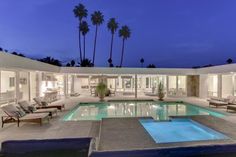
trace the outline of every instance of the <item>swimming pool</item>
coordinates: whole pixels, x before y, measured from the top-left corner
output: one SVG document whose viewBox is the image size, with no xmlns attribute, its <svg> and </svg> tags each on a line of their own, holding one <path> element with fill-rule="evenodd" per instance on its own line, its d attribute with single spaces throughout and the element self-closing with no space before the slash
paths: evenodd
<svg viewBox="0 0 236 157">
<path fill-rule="evenodd" d="M 101 120 L 102 118 L 115 117 L 152 117 L 156 120 L 168 120 L 169 116 L 184 115 L 182 116 L 203 115 L 211 115 L 217 117 L 222 117 L 226 116 L 222 113 L 214 111 L 213 110 L 186 103 L 179 103 L 175 102 L 171 103 L 151 101 L 113 101 L 115 102 L 92 103 L 81 103 L 63 117 L 63 121 L 68 121 L 91 120 Z"/>
<path fill-rule="evenodd" d="M 171 121 L 159 122 L 161 121 L 155 121 L 152 119 L 143 119 L 139 120 L 142 125 L 151 136 L 156 143 L 163 143 L 180 142 L 199 141 L 214 140 L 218 140 L 229 139 L 227 136 L 203 125 L 189 119 L 174 119 Z"/>
</svg>

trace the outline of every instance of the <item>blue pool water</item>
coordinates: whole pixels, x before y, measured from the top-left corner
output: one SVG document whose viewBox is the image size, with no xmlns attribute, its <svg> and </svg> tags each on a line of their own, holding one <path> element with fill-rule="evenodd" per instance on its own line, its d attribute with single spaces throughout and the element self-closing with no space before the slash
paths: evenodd
<svg viewBox="0 0 236 157">
<path fill-rule="evenodd" d="M 228 139 L 228 137 L 223 134 L 216 131 L 189 119 L 174 120 L 170 121 L 161 122 L 155 121 L 152 119 L 140 119 L 140 122 L 145 129 L 149 133 L 156 143 L 164 143 L 179 142 L 198 141 L 211 140 L 215 140 Z"/>
<path fill-rule="evenodd" d="M 101 120 L 102 118 L 117 117 L 152 117 L 156 120 L 168 120 L 170 116 L 181 116 L 204 115 L 209 115 L 217 117 L 222 117 L 226 116 L 222 113 L 214 111 L 213 110 L 186 103 L 170 103 L 150 101 L 113 101 L 115 102 L 93 103 L 81 103 L 67 114 L 63 118 L 64 121 L 68 121 L 91 120 Z"/>
</svg>

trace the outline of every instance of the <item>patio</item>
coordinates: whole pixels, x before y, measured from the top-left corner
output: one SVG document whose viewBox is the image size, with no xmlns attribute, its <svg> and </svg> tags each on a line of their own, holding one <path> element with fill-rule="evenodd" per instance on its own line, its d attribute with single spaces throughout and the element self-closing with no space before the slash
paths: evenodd
<svg viewBox="0 0 236 157">
<path fill-rule="evenodd" d="M 90 121 L 65 122 L 60 119 L 67 113 L 67 112 L 78 104 L 78 102 L 94 102 L 98 101 L 98 98 L 94 97 L 78 96 L 80 97 L 73 97 L 60 100 L 66 104 L 66 111 L 58 112 L 58 116 L 51 119 L 49 124 L 45 124 L 42 126 L 36 125 L 34 124 L 22 123 L 19 128 L 14 124 L 7 124 L 2 128 L 0 130 L 0 142 L 8 140 L 15 140 L 38 139 L 54 139 L 67 138 L 90 137 L 98 137 L 99 132 L 100 122 Z M 196 104 L 204 107 L 208 107 L 207 101 L 202 99 L 196 98 L 167 98 L 164 100 L 171 101 L 182 100 L 186 102 Z M 228 113 L 230 114 L 224 118 L 227 121 L 235 123 L 236 127 L 236 114 L 232 113 Z M 113 96 L 115 97 L 110 97 L 105 100 L 118 99 L 135 99 L 133 98 L 125 98 L 119 97 Z M 226 110 L 222 108 L 218 108 L 214 110 L 224 111 Z M 154 97 L 142 97 L 141 99 L 149 99 Z"/>
</svg>

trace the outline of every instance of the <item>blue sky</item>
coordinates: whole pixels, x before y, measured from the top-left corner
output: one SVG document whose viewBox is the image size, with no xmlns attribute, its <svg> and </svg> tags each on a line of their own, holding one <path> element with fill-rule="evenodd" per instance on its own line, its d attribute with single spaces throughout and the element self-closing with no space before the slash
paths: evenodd
<svg viewBox="0 0 236 157">
<path fill-rule="evenodd" d="M 145 65 L 154 64 L 158 67 L 189 67 L 208 64 L 224 64 L 227 59 L 231 58 L 236 61 L 236 0 L 79 0 L 0 0 L 0 46 L 11 51 L 21 52 L 27 56 L 34 58 L 40 58 L 48 56 L 52 56 L 65 62 L 72 59 L 78 59 L 79 55 L 78 46 L 78 23 L 74 16 L 72 11 L 75 5 L 82 3 L 86 6 L 90 14 L 94 11 L 99 10 L 103 12 L 105 17 L 105 23 L 110 17 L 115 17 L 121 25 L 128 25 L 131 29 L 132 33 L 126 44 L 124 65 L 130 67 L 136 67 L 140 66 L 139 60 L 142 56 L 145 60 Z M 99 28 L 97 51 L 96 66 L 107 66 L 107 62 L 111 36 L 106 27 L 106 23 Z M 87 38 L 87 56 L 91 58 L 93 48 L 94 28 L 91 23 L 90 16 L 87 19 L 90 25 L 90 31 Z M 121 40 L 116 33 L 114 44 L 114 64 L 118 66 L 121 52 Z"/>
</svg>

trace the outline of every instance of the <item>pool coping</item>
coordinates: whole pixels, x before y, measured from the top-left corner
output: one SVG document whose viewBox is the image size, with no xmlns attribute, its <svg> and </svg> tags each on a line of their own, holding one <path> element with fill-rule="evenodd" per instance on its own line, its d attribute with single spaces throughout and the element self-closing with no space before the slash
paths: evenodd
<svg viewBox="0 0 236 157">
<path fill-rule="evenodd" d="M 116 99 L 114 100 L 101 101 L 91 102 L 80 102 L 74 107 L 66 113 L 65 114 L 64 116 L 60 118 L 60 121 L 67 122 L 64 120 L 66 116 L 78 108 L 79 108 L 80 103 L 81 104 L 87 104 L 102 103 L 100 104 L 105 103 L 115 102 L 132 101 L 148 101 L 152 102 L 167 103 L 183 103 L 187 105 L 197 106 L 197 107 L 208 110 L 219 113 L 219 114 L 223 114 L 225 116 L 231 116 L 231 114 L 227 112 L 221 111 L 216 110 L 216 109 L 204 106 L 198 105 L 199 104 L 194 104 L 184 101 L 161 101 L 153 99 L 132 99 L 122 100 Z M 102 121 L 100 120 L 68 120 L 71 121 Z M 105 117 L 108 118 L 122 118 L 120 117 Z M 177 115 L 180 116 L 185 116 L 183 115 Z M 123 117 L 126 118 L 130 118 L 128 117 Z M 170 115 L 169 117 L 171 117 Z"/>
</svg>

